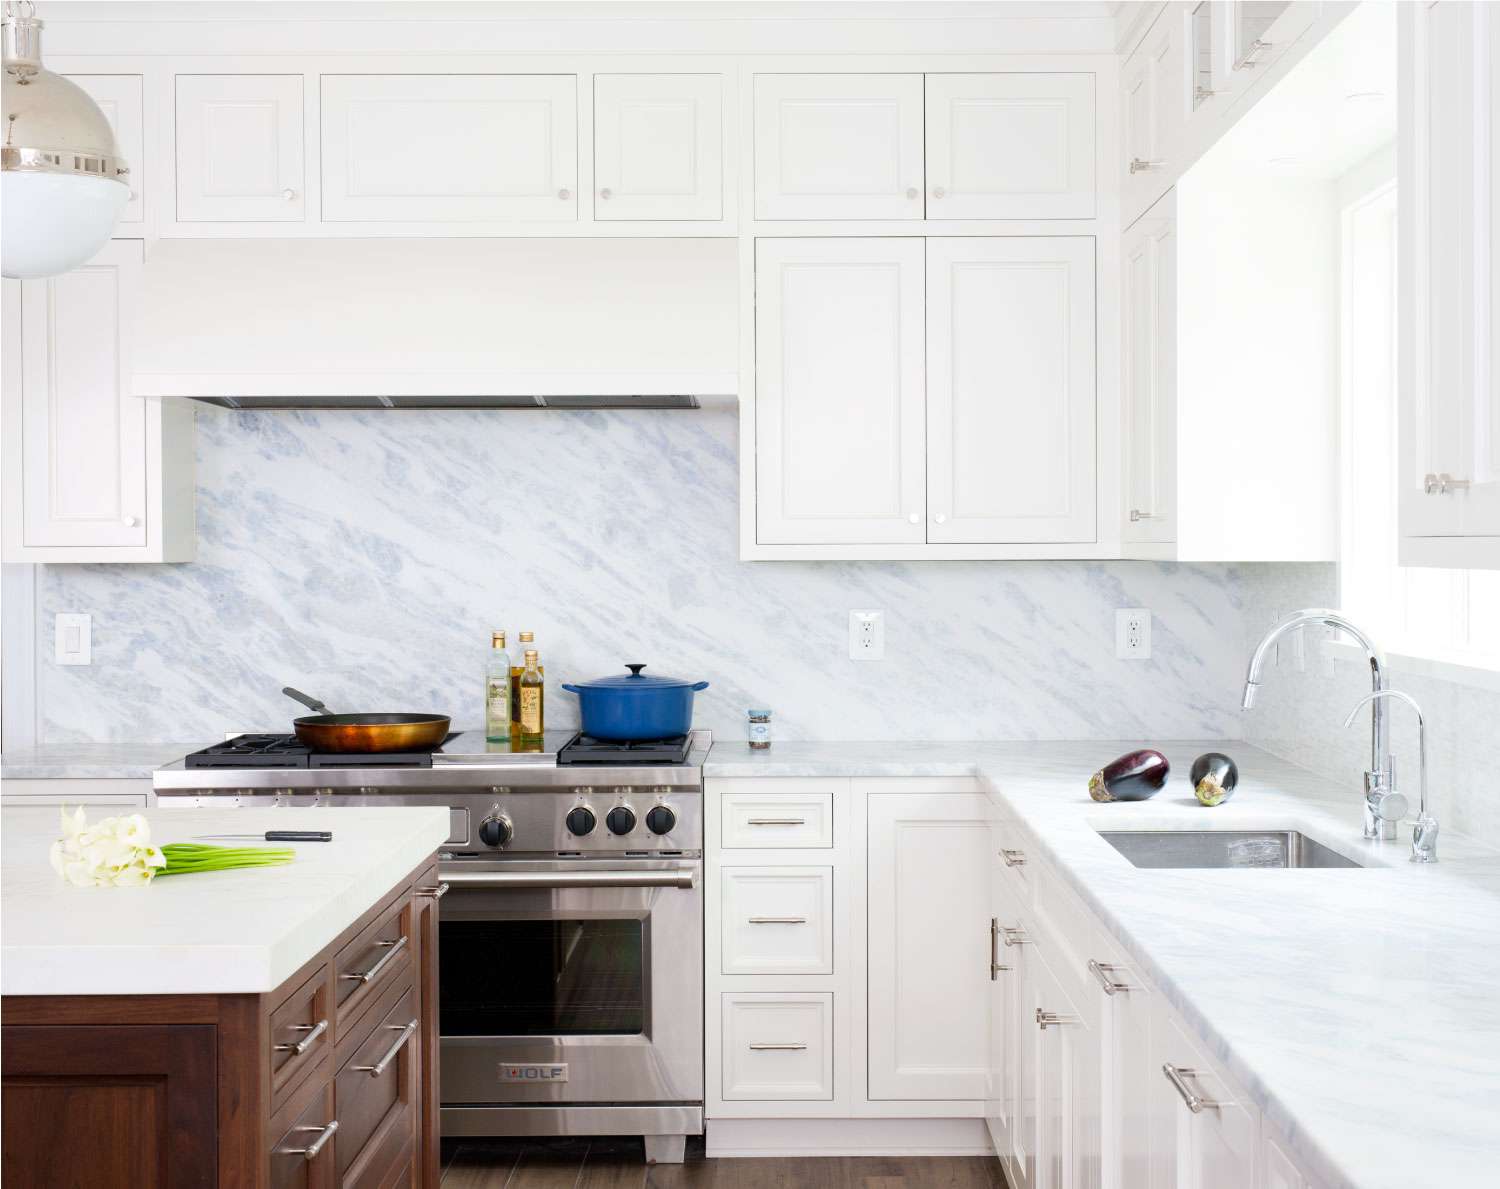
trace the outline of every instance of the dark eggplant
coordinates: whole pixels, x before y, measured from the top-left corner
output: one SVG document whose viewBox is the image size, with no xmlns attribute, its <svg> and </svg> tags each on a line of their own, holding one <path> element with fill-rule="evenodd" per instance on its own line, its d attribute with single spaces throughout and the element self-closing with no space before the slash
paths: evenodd
<svg viewBox="0 0 1500 1189">
<path fill-rule="evenodd" d="M 1117 801 L 1140 801 L 1152 797 L 1164 787 L 1170 770 L 1169 764 L 1163 753 L 1150 749 L 1142 749 L 1125 754 L 1110 762 L 1093 775 L 1089 781 L 1089 794 L 1094 801 L 1103 803 Z"/>
<path fill-rule="evenodd" d="M 1204 806 L 1212 807 L 1220 804 L 1232 795 L 1237 785 L 1238 771 L 1234 760 L 1223 753 L 1211 752 L 1199 756 L 1192 764 L 1189 775 L 1197 798 Z"/>
</svg>

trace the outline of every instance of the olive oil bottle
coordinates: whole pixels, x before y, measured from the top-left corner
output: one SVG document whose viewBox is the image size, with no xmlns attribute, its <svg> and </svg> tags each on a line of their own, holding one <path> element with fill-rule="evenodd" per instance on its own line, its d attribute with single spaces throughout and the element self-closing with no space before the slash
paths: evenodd
<svg viewBox="0 0 1500 1189">
<path fill-rule="evenodd" d="M 520 720 L 520 680 L 524 667 L 524 655 L 527 650 L 535 650 L 534 633 L 530 631 L 523 631 L 518 634 L 518 645 L 516 653 L 511 657 L 510 680 L 510 710 L 511 720 L 510 733 L 513 738 L 517 738 L 521 735 Z M 545 669 L 539 663 L 538 670 L 544 677 Z"/>
<path fill-rule="evenodd" d="M 511 661 L 506 649 L 506 635 L 504 631 L 493 631 L 491 653 L 486 664 L 486 739 L 490 742 L 508 742 L 510 738 L 511 713 Z"/>
<path fill-rule="evenodd" d="M 529 649 L 524 652 L 525 663 L 519 681 L 519 734 L 522 742 L 540 742 L 544 733 L 544 681 L 538 662 L 537 650 Z"/>
</svg>

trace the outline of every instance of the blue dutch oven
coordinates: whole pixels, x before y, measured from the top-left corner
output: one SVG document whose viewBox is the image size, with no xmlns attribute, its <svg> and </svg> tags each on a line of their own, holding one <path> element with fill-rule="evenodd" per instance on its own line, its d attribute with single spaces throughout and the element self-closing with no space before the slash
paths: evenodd
<svg viewBox="0 0 1500 1189">
<path fill-rule="evenodd" d="M 561 688 L 579 696 L 582 729 L 585 734 L 599 739 L 615 741 L 643 741 L 669 738 L 687 733 L 691 726 L 694 694 L 708 687 L 708 681 L 692 682 L 643 674 L 644 664 L 629 664 L 629 675 L 616 675 L 578 684 L 563 683 Z"/>
</svg>

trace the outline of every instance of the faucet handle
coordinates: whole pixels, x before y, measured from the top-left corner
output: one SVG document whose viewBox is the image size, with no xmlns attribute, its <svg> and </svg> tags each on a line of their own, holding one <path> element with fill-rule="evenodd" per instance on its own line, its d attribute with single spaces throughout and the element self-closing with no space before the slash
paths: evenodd
<svg viewBox="0 0 1500 1189">
<path fill-rule="evenodd" d="M 1409 799 L 1402 793 L 1392 790 L 1377 790 L 1372 791 L 1367 798 L 1373 813 L 1382 822 L 1398 822 L 1408 815 L 1409 809 Z"/>
</svg>

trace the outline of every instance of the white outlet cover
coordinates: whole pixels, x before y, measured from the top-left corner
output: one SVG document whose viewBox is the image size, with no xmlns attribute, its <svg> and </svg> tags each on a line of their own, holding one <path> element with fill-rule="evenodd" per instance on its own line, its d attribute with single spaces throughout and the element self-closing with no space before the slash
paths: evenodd
<svg viewBox="0 0 1500 1189">
<path fill-rule="evenodd" d="M 849 658 L 858 661 L 879 661 L 885 658 L 885 625 L 883 612 L 878 610 L 852 610 L 849 614 Z"/>
<path fill-rule="evenodd" d="M 1151 612 L 1144 608 L 1128 608 L 1116 610 L 1115 633 L 1116 656 L 1120 659 L 1139 660 L 1148 659 L 1151 655 Z"/>
<path fill-rule="evenodd" d="M 55 660 L 58 665 L 91 665 L 91 615 L 83 613 L 57 613 L 55 620 Z"/>
</svg>

